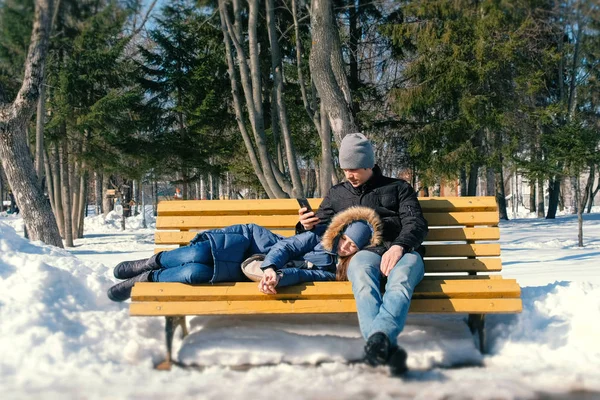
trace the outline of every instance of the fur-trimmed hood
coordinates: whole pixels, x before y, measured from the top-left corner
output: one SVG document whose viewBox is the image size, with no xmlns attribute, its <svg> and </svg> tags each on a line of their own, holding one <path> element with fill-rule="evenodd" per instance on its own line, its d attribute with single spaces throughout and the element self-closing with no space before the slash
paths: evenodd
<svg viewBox="0 0 600 400">
<path fill-rule="evenodd" d="M 367 247 L 376 246 L 382 244 L 382 233 L 383 225 L 377 213 L 371 208 L 359 206 L 353 206 L 335 215 L 332 219 L 327 229 L 323 235 L 321 242 L 324 248 L 330 252 L 334 251 L 334 248 L 340 235 L 349 224 L 356 221 L 362 220 L 368 223 L 373 229 L 373 234 Z"/>
</svg>

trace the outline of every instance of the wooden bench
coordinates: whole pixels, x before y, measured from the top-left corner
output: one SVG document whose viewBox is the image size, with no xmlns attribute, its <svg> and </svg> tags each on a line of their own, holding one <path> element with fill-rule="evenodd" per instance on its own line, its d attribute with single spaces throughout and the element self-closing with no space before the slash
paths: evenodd
<svg viewBox="0 0 600 400">
<path fill-rule="evenodd" d="M 430 229 L 426 241 L 425 278 L 416 288 L 410 308 L 410 313 L 463 313 L 468 315 L 467 321 L 472 332 L 477 334 L 481 351 L 485 352 L 484 315 L 492 313 L 517 313 L 521 311 L 520 288 L 515 279 L 504 279 L 499 274 L 501 267 L 497 205 L 494 197 L 419 198 Z M 167 359 L 156 368 L 169 370 L 172 360 L 172 342 L 174 330 L 180 324 L 184 337 L 187 333 L 185 315 L 261 314 L 356 313 L 355 303 L 349 282 L 316 282 L 278 289 L 278 295 L 266 295 L 259 292 L 254 282 L 193 285 L 175 283 L 138 283 L 133 287 L 130 310 L 132 316 L 166 316 L 166 333 Z M 159 203 L 155 237 L 156 251 L 187 245 L 199 230 L 218 228 L 241 223 L 256 223 L 285 236 L 293 235 L 298 218 L 298 205 L 295 199 L 277 200 L 231 200 L 167 201 Z M 309 199 L 312 207 L 317 209 L 322 199 Z"/>
</svg>

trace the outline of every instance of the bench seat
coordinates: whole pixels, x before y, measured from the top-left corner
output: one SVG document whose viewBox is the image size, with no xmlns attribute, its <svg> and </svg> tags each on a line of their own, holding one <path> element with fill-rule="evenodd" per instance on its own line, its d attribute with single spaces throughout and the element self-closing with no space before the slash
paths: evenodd
<svg viewBox="0 0 600 400">
<path fill-rule="evenodd" d="M 472 331 L 478 335 L 480 350 L 485 351 L 484 315 L 489 314 L 522 312 L 519 284 L 513 279 L 504 279 L 500 274 L 502 269 L 498 211 L 495 197 L 455 197 L 451 198 L 420 198 L 419 200 L 430 229 L 425 242 L 425 278 L 415 289 L 409 313 L 445 314 L 462 313 L 468 315 L 467 321 Z M 167 359 L 158 369 L 169 369 L 172 361 L 171 348 L 173 330 L 181 324 L 183 334 L 187 334 L 185 316 L 193 315 L 271 314 L 350 313 L 357 312 L 350 282 L 314 282 L 278 289 L 278 295 L 268 295 L 260 293 L 255 282 L 190 285 L 175 283 L 137 283 L 132 290 L 130 312 L 132 316 L 166 316 Z M 284 236 L 293 236 L 298 218 L 298 203 L 293 199 L 274 199 L 270 200 L 207 200 L 169 201 L 159 203 L 155 237 L 156 252 L 184 246 L 200 231 L 244 223 L 256 223 Z M 308 199 L 314 210 L 320 205 L 321 199 Z"/>
</svg>

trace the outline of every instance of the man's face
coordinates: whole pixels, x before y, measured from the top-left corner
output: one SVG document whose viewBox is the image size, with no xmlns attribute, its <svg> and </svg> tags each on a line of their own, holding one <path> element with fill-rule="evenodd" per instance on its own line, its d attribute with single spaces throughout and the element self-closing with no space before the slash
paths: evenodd
<svg viewBox="0 0 600 400">
<path fill-rule="evenodd" d="M 365 183 L 372 176 L 373 172 L 372 168 L 362 168 L 360 169 L 343 169 L 345 176 L 346 180 L 350 182 L 353 187 L 358 187 Z"/>
</svg>

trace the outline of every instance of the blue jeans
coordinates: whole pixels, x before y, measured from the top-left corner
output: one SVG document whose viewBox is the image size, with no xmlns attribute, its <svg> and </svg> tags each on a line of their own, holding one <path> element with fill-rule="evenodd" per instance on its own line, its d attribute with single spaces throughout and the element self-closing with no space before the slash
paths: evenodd
<svg viewBox="0 0 600 400">
<path fill-rule="evenodd" d="M 151 273 L 150 280 L 154 282 L 177 282 L 191 284 L 209 282 L 213 276 L 214 270 L 212 253 L 208 240 L 184 247 L 161 253 L 157 261 L 162 268 Z"/>
<path fill-rule="evenodd" d="M 397 337 L 404 327 L 414 289 L 424 276 L 424 264 L 420 255 L 415 252 L 405 254 L 394 267 L 387 278 L 385 289 L 385 294 L 381 294 L 380 283 L 383 276 L 380 271 L 381 256 L 369 251 L 359 251 L 351 260 L 348 267 L 347 275 L 351 282 L 356 304 L 360 327 L 363 337 L 367 339 L 376 332 L 382 332 L 389 338 L 392 344 L 396 344 Z"/>
</svg>

